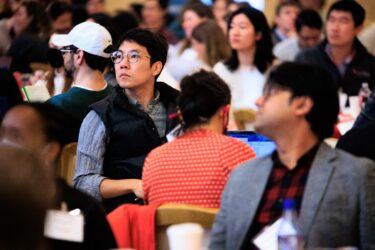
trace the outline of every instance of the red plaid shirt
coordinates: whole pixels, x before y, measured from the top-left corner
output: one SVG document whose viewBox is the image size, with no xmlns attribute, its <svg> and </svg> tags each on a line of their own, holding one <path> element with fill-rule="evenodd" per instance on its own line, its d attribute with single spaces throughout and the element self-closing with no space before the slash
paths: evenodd
<svg viewBox="0 0 375 250">
<path fill-rule="evenodd" d="M 320 144 L 317 144 L 298 160 L 296 167 L 291 170 L 284 166 L 280 160 L 276 151 L 272 154 L 273 167 L 269 178 L 261 201 L 245 241 L 242 249 L 249 249 L 248 245 L 255 236 L 266 226 L 274 222 L 281 217 L 283 209 L 283 199 L 294 199 L 295 201 L 297 211 L 299 211 L 301 205 L 307 179 L 313 161 Z"/>
</svg>

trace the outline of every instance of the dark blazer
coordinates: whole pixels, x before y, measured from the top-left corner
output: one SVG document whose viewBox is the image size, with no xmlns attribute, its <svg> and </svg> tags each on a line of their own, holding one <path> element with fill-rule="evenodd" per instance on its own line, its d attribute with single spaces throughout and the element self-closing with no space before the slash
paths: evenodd
<svg viewBox="0 0 375 250">
<path fill-rule="evenodd" d="M 301 206 L 299 220 L 306 237 L 306 247 L 325 247 L 356 246 L 362 249 L 375 249 L 375 163 L 364 158 L 357 158 L 343 151 L 333 149 L 323 142 L 318 151 L 310 170 Z M 235 169 L 232 173 L 223 194 L 221 207 L 213 226 L 210 248 L 215 250 L 222 249 L 235 250 L 240 248 L 249 228 L 252 223 L 262 197 L 273 165 L 271 157 L 267 156 L 250 161 Z"/>
</svg>

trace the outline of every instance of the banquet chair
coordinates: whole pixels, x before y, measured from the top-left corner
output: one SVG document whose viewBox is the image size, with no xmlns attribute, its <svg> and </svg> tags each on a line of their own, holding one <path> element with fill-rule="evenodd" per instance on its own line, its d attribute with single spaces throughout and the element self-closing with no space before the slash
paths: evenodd
<svg viewBox="0 0 375 250">
<path fill-rule="evenodd" d="M 156 249 L 159 250 L 169 249 L 169 245 L 168 240 L 166 233 L 167 227 L 174 224 L 187 223 L 197 223 L 201 225 L 208 234 L 212 227 L 215 217 L 219 209 L 207 208 L 195 205 L 179 204 L 165 204 L 158 207 L 156 213 L 155 219 L 156 235 L 155 234 L 156 242 Z"/>
<path fill-rule="evenodd" d="M 73 179 L 75 171 L 76 159 L 77 142 L 66 144 L 62 150 L 59 161 L 58 162 L 58 167 L 57 172 L 58 176 L 62 177 L 69 185 L 73 185 Z"/>
<path fill-rule="evenodd" d="M 240 130 L 247 130 L 247 127 L 252 124 L 255 120 L 256 116 L 256 112 L 254 109 L 250 109 L 238 109 L 233 111 L 234 120 L 239 131 Z"/>
</svg>

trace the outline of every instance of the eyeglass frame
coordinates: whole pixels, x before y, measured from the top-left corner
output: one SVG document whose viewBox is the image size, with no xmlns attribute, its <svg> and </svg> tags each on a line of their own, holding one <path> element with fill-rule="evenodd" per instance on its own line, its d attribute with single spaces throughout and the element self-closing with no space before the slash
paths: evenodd
<svg viewBox="0 0 375 250">
<path fill-rule="evenodd" d="M 151 59 L 151 56 L 147 55 L 144 54 L 136 51 L 131 51 L 125 54 L 122 50 L 115 50 L 117 51 L 113 51 L 110 56 L 111 60 L 114 64 L 118 64 L 121 63 L 124 59 L 125 58 L 127 59 L 129 63 L 134 64 L 138 62 L 142 55 L 143 56 L 147 58 Z M 117 62 L 116 63 L 113 55 L 116 53 L 120 53 L 121 55 L 121 57 L 116 57 L 116 59 L 121 59 Z M 129 57 L 131 55 L 138 55 L 138 58 L 133 59 Z"/>
<path fill-rule="evenodd" d="M 67 53 L 71 53 L 75 54 L 77 52 L 78 48 L 73 45 L 68 45 L 70 46 L 65 46 L 59 49 L 59 50 L 61 53 L 63 55 Z"/>
</svg>

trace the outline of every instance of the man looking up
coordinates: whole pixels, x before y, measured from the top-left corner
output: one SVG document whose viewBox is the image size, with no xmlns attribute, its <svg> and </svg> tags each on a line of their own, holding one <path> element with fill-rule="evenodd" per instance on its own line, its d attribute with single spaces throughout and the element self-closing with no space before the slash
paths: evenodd
<svg viewBox="0 0 375 250">
<path fill-rule="evenodd" d="M 252 239 L 264 228 L 279 219 L 282 213 L 282 204 L 284 199 L 294 199 L 299 217 L 299 222 L 305 238 L 305 248 L 335 248 L 345 246 L 352 246 L 362 249 L 375 249 L 375 239 L 372 234 L 375 230 L 375 163 L 365 158 L 358 158 L 343 151 L 332 148 L 322 141 L 332 135 L 339 109 L 338 96 L 334 85 L 328 73 L 316 66 L 292 63 L 284 63 L 271 71 L 265 85 L 263 94 L 256 102 L 258 108 L 254 127 L 260 133 L 274 140 L 277 146 L 276 151 L 270 155 L 253 160 L 235 169 L 232 173 L 222 196 L 220 212 L 216 217 L 212 233 L 210 249 L 253 249 Z"/>
<path fill-rule="evenodd" d="M 50 178 L 55 180 L 56 193 L 54 192 L 55 209 L 60 209 L 62 203 L 66 204 L 69 211 L 79 208 L 84 216 L 84 222 L 83 233 L 84 237 L 83 242 L 74 242 L 69 239 L 49 240 L 49 245 L 48 249 L 108 249 L 116 247 L 116 243 L 102 208 L 99 203 L 86 194 L 72 188 L 62 179 L 55 179 L 56 163 L 63 147 L 67 142 L 67 135 L 70 128 L 63 111 L 56 107 L 45 103 L 25 103 L 13 107 L 5 116 L 0 128 L 0 141 L 9 143 L 19 145 L 27 149 L 44 161 L 45 164 L 48 168 L 44 170 L 49 173 Z"/>
<path fill-rule="evenodd" d="M 103 72 L 109 61 L 110 54 L 109 54 L 112 44 L 112 40 L 110 34 L 105 28 L 94 22 L 84 22 L 75 26 L 69 34 L 57 35 L 52 35 L 52 43 L 62 49 L 59 50 L 63 53 L 65 71 L 73 76 L 74 86 L 68 91 L 62 94 L 52 97 L 48 102 L 60 108 L 72 116 L 77 124 L 77 139 L 79 126 L 85 116 L 88 106 L 102 99 L 108 95 L 112 88 L 104 79 Z"/>
<path fill-rule="evenodd" d="M 294 37 L 296 36 L 295 25 L 295 21 L 300 10 L 300 6 L 296 1 L 292 0 L 279 1 L 280 2 L 276 8 L 275 18 L 274 19 L 275 25 L 272 29 L 272 36 L 273 44 L 275 45 L 280 42 L 288 38 Z"/>
<path fill-rule="evenodd" d="M 375 79 L 375 58 L 367 52 L 365 48 L 356 37 L 360 31 L 365 17 L 365 10 L 355 1 L 350 1 L 343 0 L 335 2 L 330 8 L 327 15 L 326 28 L 326 39 L 320 43 L 317 47 L 303 51 L 296 57 L 296 61 L 312 64 L 320 65 L 330 72 L 338 88 L 342 88 L 342 91 L 350 96 L 358 95 L 362 83 L 367 82 L 371 88 L 373 88 Z"/>
<path fill-rule="evenodd" d="M 143 29 L 134 29 L 127 32 L 120 40 L 116 50 L 112 55 L 116 76 L 118 84 L 110 96 L 91 106 L 91 110 L 85 118 L 82 124 L 78 142 L 76 172 L 74 179 L 74 186 L 83 191 L 104 202 L 108 211 L 110 211 L 122 203 L 134 203 L 136 198 L 142 198 L 142 185 L 141 178 L 144 159 L 149 152 L 156 147 L 166 142 L 166 135 L 177 123 L 168 119 L 168 115 L 176 112 L 176 100 L 178 92 L 164 83 L 156 81 L 166 61 L 168 48 L 165 38 L 159 34 Z"/>
</svg>

